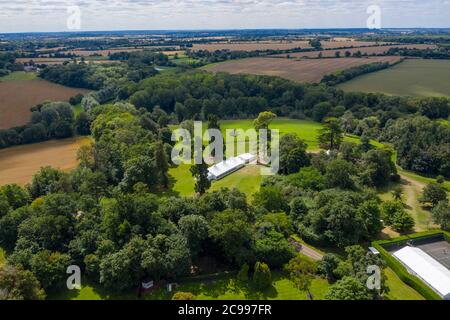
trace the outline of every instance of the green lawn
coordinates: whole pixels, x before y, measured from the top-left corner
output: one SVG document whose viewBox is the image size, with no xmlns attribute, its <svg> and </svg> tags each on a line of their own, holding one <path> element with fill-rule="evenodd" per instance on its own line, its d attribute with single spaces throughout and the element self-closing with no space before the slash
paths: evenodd
<svg viewBox="0 0 450 320">
<path fill-rule="evenodd" d="M 317 140 L 319 135 L 319 131 L 323 126 L 319 123 L 308 120 L 281 119 L 275 119 L 270 126 L 270 129 L 278 129 L 281 135 L 292 133 L 296 134 L 307 143 L 309 151 L 316 151 L 320 149 Z M 226 129 L 239 129 L 246 130 L 254 128 L 253 124 L 254 120 L 227 120 L 220 123 L 222 131 L 225 136 Z"/>
<path fill-rule="evenodd" d="M 264 292 L 258 292 L 246 285 L 239 284 L 232 275 L 222 277 L 216 280 L 198 281 L 183 284 L 177 289 L 178 291 L 191 292 L 195 294 L 198 300 L 245 300 L 249 299 L 254 300 L 306 300 L 307 296 L 306 292 L 302 292 L 295 288 L 290 280 L 286 279 L 280 272 L 273 272 L 273 286 Z M 134 293 L 119 295 L 110 295 L 103 290 L 91 285 L 84 285 L 81 290 L 62 293 L 54 297 L 50 296 L 49 299 L 91 300 L 99 300 L 136 299 L 138 296 Z M 316 300 L 322 300 L 327 292 L 329 287 L 327 280 L 319 278 L 314 279 L 310 290 Z M 148 300 L 170 300 L 174 293 L 168 293 L 164 288 L 151 295 L 144 296 Z"/>
<path fill-rule="evenodd" d="M 392 269 L 388 268 L 384 270 L 387 277 L 387 284 L 391 291 L 385 296 L 390 300 L 426 300 L 419 293 L 412 288 L 407 285 L 403 282 L 400 279 Z"/>
<path fill-rule="evenodd" d="M 0 82 L 15 81 L 21 81 L 32 80 L 37 79 L 37 74 L 33 72 L 29 72 L 19 71 L 17 72 L 13 72 L 6 76 L 2 77 L 0 77 Z"/>
<path fill-rule="evenodd" d="M 252 195 L 259 190 L 260 184 L 262 177 L 260 174 L 260 167 L 254 165 L 250 165 L 228 176 L 221 180 L 213 182 L 210 191 L 215 191 L 225 187 L 231 189 L 236 188 L 250 197 Z M 172 187 L 171 191 L 160 194 L 163 195 L 168 195 L 191 196 L 194 194 L 194 181 L 191 174 L 189 165 L 180 165 L 179 167 L 171 168 L 169 172 L 170 179 L 172 183 Z"/>
<path fill-rule="evenodd" d="M 361 76 L 340 85 L 338 86 L 345 91 L 368 92 L 381 92 L 389 95 L 412 96 L 424 97 L 433 96 L 450 96 L 450 60 L 430 60 L 410 59 L 391 68 Z"/>
</svg>

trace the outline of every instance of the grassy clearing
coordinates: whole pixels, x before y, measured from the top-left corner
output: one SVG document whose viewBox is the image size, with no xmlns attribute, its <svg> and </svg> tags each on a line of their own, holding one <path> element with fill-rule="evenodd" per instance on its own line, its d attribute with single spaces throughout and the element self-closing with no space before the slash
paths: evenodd
<svg viewBox="0 0 450 320">
<path fill-rule="evenodd" d="M 302 292 L 295 288 L 292 282 L 286 278 L 279 272 L 274 271 L 273 274 L 273 286 L 263 292 L 258 292 L 246 285 L 238 283 L 233 275 L 226 276 L 215 280 L 188 282 L 182 285 L 176 290 L 186 292 L 191 292 L 195 294 L 198 300 L 302 300 L 307 300 L 307 292 Z M 61 293 L 56 296 L 48 298 L 58 300 L 62 299 L 79 300 L 124 300 L 137 299 L 137 293 L 130 293 L 119 295 L 111 295 L 93 285 L 87 284 L 81 290 Z M 311 292 L 316 300 L 323 300 L 328 290 L 329 285 L 326 279 L 317 278 L 312 281 Z M 143 297 L 147 300 L 170 300 L 174 293 L 168 293 L 164 288 L 154 294 Z"/>
<path fill-rule="evenodd" d="M 390 291 L 386 296 L 387 299 L 392 300 L 424 300 L 426 299 L 422 296 L 415 290 L 404 283 L 397 275 L 392 269 L 386 267 L 385 272 L 387 279 L 387 284 L 390 289 Z"/>
<path fill-rule="evenodd" d="M 19 81 L 24 81 L 37 79 L 37 74 L 32 72 L 16 71 L 18 72 L 13 72 L 6 76 L 2 77 L 0 77 L 0 82 Z"/>
<path fill-rule="evenodd" d="M 410 59 L 391 68 L 381 71 L 364 75 L 342 84 L 338 86 L 345 91 L 370 92 L 381 92 L 389 95 L 412 96 L 424 97 L 433 96 L 450 96 L 450 61 L 446 60 L 430 60 Z"/>
<path fill-rule="evenodd" d="M 210 191 L 215 191 L 223 188 L 227 188 L 231 189 L 236 188 L 247 195 L 249 197 L 259 190 L 260 184 L 262 177 L 260 174 L 260 167 L 254 165 L 250 165 L 228 176 L 221 180 L 213 182 Z M 181 165 L 170 169 L 169 174 L 172 186 L 171 190 L 160 195 L 167 195 L 165 196 L 176 195 L 188 197 L 194 195 L 194 186 L 195 184 L 191 174 L 189 165 Z"/>
</svg>

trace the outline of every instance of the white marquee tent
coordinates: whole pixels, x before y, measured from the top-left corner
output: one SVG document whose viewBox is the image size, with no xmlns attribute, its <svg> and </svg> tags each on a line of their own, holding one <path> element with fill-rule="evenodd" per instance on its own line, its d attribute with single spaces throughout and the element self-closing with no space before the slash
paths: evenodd
<svg viewBox="0 0 450 320">
<path fill-rule="evenodd" d="M 418 277 L 429 286 L 445 300 L 450 300 L 450 270 L 419 248 L 411 247 L 406 247 L 392 254 L 408 269 L 408 271 L 412 274 Z"/>
<path fill-rule="evenodd" d="M 234 157 L 228 159 L 213 166 L 208 169 L 209 172 L 208 177 L 209 180 L 218 180 L 240 169 L 246 165 L 246 161 L 238 157 Z"/>
</svg>

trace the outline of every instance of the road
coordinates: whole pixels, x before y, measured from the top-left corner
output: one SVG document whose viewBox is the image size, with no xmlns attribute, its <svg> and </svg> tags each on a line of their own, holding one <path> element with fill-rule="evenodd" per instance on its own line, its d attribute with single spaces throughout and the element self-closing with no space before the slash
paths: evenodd
<svg viewBox="0 0 450 320">
<path fill-rule="evenodd" d="M 322 260 L 323 256 L 323 255 L 315 250 L 308 247 L 299 242 L 292 238 L 289 239 L 289 240 L 291 244 L 293 244 L 298 252 L 316 261 Z"/>
</svg>

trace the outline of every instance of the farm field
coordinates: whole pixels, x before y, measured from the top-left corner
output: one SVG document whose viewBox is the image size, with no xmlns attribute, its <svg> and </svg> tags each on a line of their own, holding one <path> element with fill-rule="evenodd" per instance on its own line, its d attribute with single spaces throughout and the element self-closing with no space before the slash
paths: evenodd
<svg viewBox="0 0 450 320">
<path fill-rule="evenodd" d="M 446 60 L 428 60 L 410 59 L 391 68 L 373 73 L 361 76 L 342 84 L 338 86 L 345 91 L 370 92 L 378 92 L 390 95 L 413 96 L 419 97 L 438 96 L 450 96 L 450 61 Z"/>
<path fill-rule="evenodd" d="M 17 75 L 13 73 L 8 76 L 10 81 L 4 81 L 0 82 L 0 129 L 6 129 L 17 126 L 23 125 L 29 122 L 31 114 L 30 108 L 47 100 L 52 101 L 66 101 L 71 97 L 79 93 L 85 93 L 89 91 L 84 89 L 71 88 L 52 83 L 41 79 L 33 79 L 31 74 L 19 74 Z M 23 77 L 31 77 L 26 79 Z"/>
<path fill-rule="evenodd" d="M 285 54 L 274 55 L 271 57 L 279 57 L 300 58 L 304 57 L 313 58 L 317 58 L 321 53 L 323 57 L 335 57 L 336 52 L 340 52 L 342 58 L 345 56 L 345 52 L 356 53 L 359 51 L 363 54 L 372 55 L 386 54 L 391 48 L 396 48 L 419 49 L 433 49 L 438 47 L 434 45 L 418 44 L 413 45 L 396 45 L 380 46 L 376 46 L 356 48 L 346 49 L 328 50 L 305 52 L 301 52 Z"/>
<path fill-rule="evenodd" d="M 353 67 L 376 62 L 387 62 L 394 63 L 399 61 L 400 57 L 391 57 L 350 58 L 310 59 L 299 60 L 287 59 L 265 58 L 252 58 L 225 62 L 207 66 L 203 69 L 213 72 L 225 72 L 233 74 L 252 74 L 273 76 L 277 76 L 302 83 L 307 83 L 309 82 L 316 83 L 320 82 L 325 75 Z"/>
<path fill-rule="evenodd" d="M 30 182 L 32 177 L 41 167 L 50 166 L 64 170 L 70 170 L 77 166 L 76 153 L 79 147 L 90 142 L 90 138 L 83 137 L 60 140 L 54 140 L 34 144 L 11 147 L 0 151 L 0 185 L 15 183 L 20 185 L 24 185 Z"/>
<path fill-rule="evenodd" d="M 206 50 L 211 52 L 219 50 L 241 51 L 272 50 L 287 50 L 296 48 L 300 48 L 304 49 L 311 48 L 308 41 L 264 41 L 258 42 L 223 42 L 215 43 L 197 44 L 193 44 L 192 50 L 197 51 L 202 50 Z"/>
<path fill-rule="evenodd" d="M 296 40 L 294 41 L 259 41 L 237 42 L 223 42 L 200 44 L 194 44 L 192 49 L 195 51 L 204 50 L 210 51 L 223 50 L 237 51 L 276 50 L 288 50 L 298 48 L 307 49 L 311 48 L 308 40 Z M 323 49 L 330 49 L 346 47 L 361 47 L 370 46 L 376 44 L 375 42 L 359 41 L 346 40 L 342 41 L 321 41 Z"/>
</svg>

